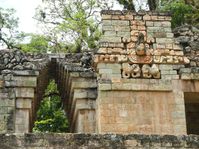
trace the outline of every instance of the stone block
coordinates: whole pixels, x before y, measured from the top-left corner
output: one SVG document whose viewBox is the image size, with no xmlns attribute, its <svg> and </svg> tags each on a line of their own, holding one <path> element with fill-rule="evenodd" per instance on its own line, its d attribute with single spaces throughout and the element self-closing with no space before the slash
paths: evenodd
<svg viewBox="0 0 199 149">
<path fill-rule="evenodd" d="M 122 90 L 123 88 L 123 84 L 121 83 L 113 83 L 112 86 L 112 90 Z"/>
<path fill-rule="evenodd" d="M 182 73 L 180 77 L 182 80 L 191 80 L 192 79 L 192 75 L 188 73 Z"/>
<path fill-rule="evenodd" d="M 154 37 L 159 38 L 166 38 L 166 33 L 164 32 L 156 32 L 155 34 L 154 32 Z"/>
<path fill-rule="evenodd" d="M 97 69 L 103 69 L 107 68 L 107 64 L 103 63 L 98 63 L 97 65 Z"/>
<path fill-rule="evenodd" d="M 134 15 L 134 20 L 142 20 L 143 18 L 143 16 L 136 15 L 135 17 Z"/>
<path fill-rule="evenodd" d="M 151 16 L 151 20 L 157 20 L 158 18 L 158 16 Z"/>
<path fill-rule="evenodd" d="M 144 15 L 143 18 L 143 20 L 151 20 L 151 16 L 149 15 Z"/>
<path fill-rule="evenodd" d="M 102 20 L 111 20 L 112 19 L 112 15 L 103 15 L 102 13 L 101 18 L 102 16 Z"/>
<path fill-rule="evenodd" d="M 118 70 L 119 69 L 120 71 L 121 67 L 121 64 L 107 64 L 107 66 L 106 64 L 107 68 L 114 70 Z"/>
<path fill-rule="evenodd" d="M 16 81 L 16 86 L 21 87 L 36 87 L 37 85 L 37 78 L 35 77 L 27 77 L 23 76 L 25 77 L 21 76 L 16 76 L 12 79 Z"/>
<path fill-rule="evenodd" d="M 102 30 L 105 31 L 115 31 L 115 30 L 114 26 L 110 25 L 103 25 Z"/>
<path fill-rule="evenodd" d="M 146 21 L 146 26 L 149 27 L 153 27 L 154 26 L 154 22 L 152 21 Z"/>
<path fill-rule="evenodd" d="M 157 27 L 161 27 L 162 26 L 162 22 L 157 21 L 159 22 L 155 21 L 154 21 L 154 26 Z"/>
<path fill-rule="evenodd" d="M 39 75 L 39 71 L 35 70 L 14 70 L 13 73 L 14 76 L 38 76 Z"/>
<path fill-rule="evenodd" d="M 173 49 L 176 50 L 182 50 L 183 49 L 181 45 L 175 44 L 173 44 Z"/>
<path fill-rule="evenodd" d="M 163 70 L 162 69 L 161 74 L 166 75 L 164 74 L 169 75 L 177 75 L 177 71 L 175 70 Z"/>
<path fill-rule="evenodd" d="M 169 65 L 161 64 L 160 66 L 159 64 L 159 69 L 162 70 L 172 70 L 173 69 L 173 65 Z"/>
<path fill-rule="evenodd" d="M 112 37 L 102 36 L 100 40 L 100 42 L 121 42 L 121 37 Z"/>
<path fill-rule="evenodd" d="M 102 20 L 102 24 L 105 26 L 111 26 L 112 24 L 112 20 Z"/>
<path fill-rule="evenodd" d="M 130 38 L 130 32 L 126 32 L 118 31 L 117 34 L 117 36 L 122 37 Z"/>
<path fill-rule="evenodd" d="M 156 42 L 159 43 L 174 43 L 174 40 L 171 38 L 156 38 Z M 165 36 L 166 36 L 166 35 L 165 34 Z"/>
<path fill-rule="evenodd" d="M 20 98 L 34 98 L 34 88 L 17 88 L 15 89 L 16 95 L 16 97 L 18 98 L 22 97 Z"/>
<path fill-rule="evenodd" d="M 124 52 L 125 51 L 121 48 L 108 48 L 108 50 L 107 50 L 109 54 L 120 54 Z"/>
<path fill-rule="evenodd" d="M 119 43 L 115 42 L 116 43 L 110 42 L 112 43 L 106 42 L 100 42 L 99 45 L 100 47 L 104 47 L 115 48 L 124 48 L 124 43 L 120 43 L 122 42 Z"/>
<path fill-rule="evenodd" d="M 144 26 L 139 26 L 137 27 L 139 31 L 145 31 L 146 29 L 146 27 Z"/>
<path fill-rule="evenodd" d="M 125 20 L 112 20 L 112 25 L 119 26 L 129 26 L 130 25 L 129 21 Z"/>
<path fill-rule="evenodd" d="M 162 31 L 162 27 L 154 27 L 156 26 L 152 27 L 148 26 L 147 28 L 147 32 L 161 32 Z"/>
<path fill-rule="evenodd" d="M 123 88 L 125 90 L 132 90 L 132 84 L 130 83 L 123 83 L 122 89 Z"/>
<path fill-rule="evenodd" d="M 18 98 L 16 101 L 16 108 L 32 108 L 32 100 L 30 99 L 26 99 Z"/>
<path fill-rule="evenodd" d="M 101 69 L 103 68 L 99 69 L 99 74 L 112 74 L 112 69 Z"/>
<path fill-rule="evenodd" d="M 104 34 L 104 36 L 116 36 L 116 31 L 105 31 Z"/>
<path fill-rule="evenodd" d="M 114 26 L 114 30 L 118 32 L 120 31 L 123 32 L 130 32 L 130 27 L 128 26 L 124 26 L 118 25 L 120 26 Z"/>
<path fill-rule="evenodd" d="M 172 33 L 166 33 L 166 37 L 169 38 L 173 38 L 174 36 L 174 34 Z"/>
<path fill-rule="evenodd" d="M 107 48 L 99 48 L 97 52 L 99 54 L 106 54 L 107 52 Z"/>
<path fill-rule="evenodd" d="M 169 21 L 163 21 L 162 24 L 163 27 L 171 27 L 171 22 Z"/>
<path fill-rule="evenodd" d="M 100 84 L 99 82 L 98 86 L 98 90 L 111 90 L 112 88 L 111 84 Z"/>
</svg>

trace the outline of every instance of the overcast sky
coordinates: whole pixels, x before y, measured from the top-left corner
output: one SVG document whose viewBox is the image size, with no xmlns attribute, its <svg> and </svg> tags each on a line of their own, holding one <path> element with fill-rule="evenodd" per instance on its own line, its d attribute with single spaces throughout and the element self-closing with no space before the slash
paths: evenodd
<svg viewBox="0 0 199 149">
<path fill-rule="evenodd" d="M 33 17 L 35 13 L 35 8 L 40 4 L 42 0 L 0 0 L 0 7 L 7 8 L 14 8 L 16 11 L 16 16 L 19 17 L 19 30 L 29 33 L 30 32 L 35 32 L 37 31 L 36 22 L 33 18 Z"/>
<path fill-rule="evenodd" d="M 35 8 L 39 5 L 41 5 L 42 1 L 43 0 L 0 0 L 0 7 L 7 8 L 14 8 L 16 11 L 16 16 L 19 17 L 19 30 L 28 33 L 36 33 L 38 31 L 39 33 L 39 29 L 36 24 L 36 20 L 33 19 L 33 17 L 35 13 Z M 146 0 L 133 0 L 137 6 L 136 8 L 143 7 L 144 9 L 146 2 Z M 114 5 L 114 9 L 120 9 L 122 8 L 118 5 Z"/>
</svg>

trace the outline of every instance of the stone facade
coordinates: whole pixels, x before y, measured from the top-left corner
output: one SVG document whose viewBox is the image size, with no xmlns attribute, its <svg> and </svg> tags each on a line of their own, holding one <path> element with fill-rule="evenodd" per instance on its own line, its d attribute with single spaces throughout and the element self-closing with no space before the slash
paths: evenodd
<svg viewBox="0 0 199 149">
<path fill-rule="evenodd" d="M 1 64 L 1 74 L 0 76 L 1 80 L 0 93 L 1 91 L 0 98 L 0 106 L 1 104 L 0 110 L 1 114 L 0 123 L 0 133 L 7 132 L 31 132 L 33 126 L 33 122 L 35 121 L 36 112 L 39 106 L 40 101 L 42 98 L 45 89 L 48 82 L 48 59 L 42 59 L 39 57 L 26 56 L 19 51 L 13 50 L 3 50 L 0 55 L 1 55 L 0 59 L 2 63 Z"/>
<path fill-rule="evenodd" d="M 49 77 L 55 77 L 64 107 L 69 119 L 69 128 L 70 132 L 80 133 L 109 133 L 128 134 L 132 133 L 141 134 L 152 134 L 163 135 L 168 134 L 172 135 L 199 134 L 199 83 L 198 46 L 198 32 L 196 28 L 188 27 L 178 28 L 173 33 L 171 29 L 170 16 L 164 13 L 117 11 L 108 11 L 102 11 L 103 35 L 100 41 L 100 47 L 94 54 L 88 52 L 81 54 L 67 54 L 60 57 L 59 55 L 37 56 L 26 55 L 17 51 L 11 51 L 5 50 L 0 53 L 0 67 L 1 71 L 0 78 L 0 132 L 4 133 L 15 132 L 20 133 L 31 132 L 38 108 L 46 87 L 48 83 Z M 140 149 L 146 145 L 140 147 L 136 141 L 130 141 L 123 139 L 121 148 L 130 148 L 136 144 Z M 157 148 L 166 147 L 160 141 Z M 186 147 L 186 141 L 184 141 L 179 147 Z M 142 136 L 148 138 L 153 143 L 152 136 Z M 128 136 L 118 135 L 119 138 L 128 138 Z M 155 136 L 158 140 L 164 139 L 164 137 Z M 168 143 L 169 147 L 177 147 Z M 100 139 L 106 136 L 96 136 Z M 23 141 L 27 137 L 21 136 Z M 111 134 L 109 139 L 115 137 Z M 185 137 L 187 139 L 192 139 L 192 137 Z M 68 135 L 72 137 L 79 135 Z M 35 135 L 35 138 L 42 137 Z M 44 134 L 44 138 L 49 136 Z M 6 138 L 3 134 L 1 137 Z"/>
<path fill-rule="evenodd" d="M 102 133 L 107 133 L 111 132 L 120 133 L 163 134 L 176 134 L 197 133 L 197 126 L 190 126 L 194 116 L 198 111 L 190 113 L 191 105 L 195 105 L 197 110 L 199 98 L 195 96 L 194 100 L 186 94 L 197 94 L 199 87 L 198 66 L 191 63 L 198 62 L 197 58 L 192 51 L 198 52 L 198 45 L 192 50 L 191 55 L 185 54 L 183 49 L 184 45 L 178 38 L 174 40 L 174 35 L 171 29 L 170 16 L 164 13 L 140 12 L 136 13 L 127 11 L 102 11 L 102 26 L 103 34 L 100 43 L 100 49 L 95 53 L 94 65 L 98 74 L 98 82 L 97 113 L 97 132 Z M 198 38 L 195 31 L 194 41 L 196 42 Z M 198 44 L 194 43 L 192 47 Z M 187 118 L 186 115 L 193 118 Z M 186 130 L 191 129 L 191 131 Z"/>
<path fill-rule="evenodd" d="M 73 64 L 64 60 L 57 60 L 56 65 L 57 76 L 56 79 L 57 80 L 59 89 L 61 93 L 61 96 L 63 100 L 65 111 L 67 111 L 69 122 L 70 128 L 70 132 L 81 132 L 94 133 L 96 130 L 96 107 L 97 89 L 97 85 L 96 74 L 92 71 L 90 69 L 84 68 L 79 64 Z"/>
</svg>

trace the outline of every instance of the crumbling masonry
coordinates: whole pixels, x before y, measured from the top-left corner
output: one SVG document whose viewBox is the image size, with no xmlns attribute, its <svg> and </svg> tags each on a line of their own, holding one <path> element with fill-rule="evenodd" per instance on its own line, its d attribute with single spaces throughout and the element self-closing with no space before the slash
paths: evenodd
<svg viewBox="0 0 199 149">
<path fill-rule="evenodd" d="M 153 134 L 162 135 L 168 134 L 173 135 L 199 134 L 199 30 L 191 26 L 184 26 L 171 31 L 171 17 L 165 13 L 117 11 L 110 11 L 102 11 L 103 34 L 100 43 L 100 48 L 94 53 L 75 54 L 57 55 L 26 55 L 16 50 L 3 50 L 0 54 L 0 67 L 1 71 L 0 80 L 0 133 L 23 133 L 31 132 L 36 117 L 36 113 L 48 82 L 49 78 L 53 77 L 56 79 L 65 110 L 68 115 L 70 126 L 70 132 L 83 133 L 97 133 L 142 134 L 149 135 Z M 133 140 L 129 141 L 123 138 L 125 147 L 134 147 L 139 140 Z M 149 136 L 146 140 L 154 141 Z M 199 148 L 199 143 L 194 145 Z M 183 143 L 180 147 L 184 147 Z"/>
</svg>

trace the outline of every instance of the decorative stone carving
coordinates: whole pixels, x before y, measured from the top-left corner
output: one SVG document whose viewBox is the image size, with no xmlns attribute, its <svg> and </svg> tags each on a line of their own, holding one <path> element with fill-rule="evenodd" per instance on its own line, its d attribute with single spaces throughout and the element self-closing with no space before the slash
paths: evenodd
<svg viewBox="0 0 199 149">
<path fill-rule="evenodd" d="M 146 47 L 144 41 L 144 34 L 140 32 L 138 35 L 138 39 L 137 40 L 135 50 L 136 48 L 136 55 L 141 56 L 147 55 L 146 54 Z"/>
<path fill-rule="evenodd" d="M 128 60 L 128 59 L 127 55 L 118 55 L 120 54 L 116 55 L 111 55 L 105 54 L 107 55 L 96 55 L 94 61 L 95 63 L 102 62 L 110 63 L 121 62 L 127 62 Z"/>
<path fill-rule="evenodd" d="M 142 67 L 142 74 L 144 78 L 153 78 L 151 77 L 158 79 L 160 78 L 160 71 L 157 65 L 155 64 L 153 64 L 150 68 L 150 65 L 146 64 L 145 63 Z"/>
<path fill-rule="evenodd" d="M 153 77 L 154 78 L 159 79 L 161 77 L 159 68 L 158 67 L 156 64 L 153 64 L 150 69 L 150 72 Z"/>
<path fill-rule="evenodd" d="M 141 64 L 146 63 L 150 64 L 148 63 L 152 63 L 153 59 L 154 58 L 150 55 L 142 56 L 133 55 L 129 55 L 128 57 L 130 62 L 139 64 L 140 63 Z"/>
<path fill-rule="evenodd" d="M 178 56 L 174 55 L 175 56 L 169 55 L 164 56 L 166 55 L 155 55 L 157 56 L 153 56 L 154 63 L 162 63 L 167 64 L 165 63 L 170 64 L 174 63 L 172 64 L 185 63 L 185 64 L 189 63 L 189 61 L 187 57 L 182 56 Z"/>
<path fill-rule="evenodd" d="M 123 78 L 130 78 L 131 77 L 136 78 L 141 76 L 141 72 L 140 68 L 138 64 L 135 64 L 131 65 L 127 63 L 123 63 L 122 66 L 123 70 L 122 74 Z"/>
<path fill-rule="evenodd" d="M 133 64 L 132 66 L 132 70 L 133 70 L 131 74 L 133 78 L 136 78 L 141 76 L 141 70 L 138 64 Z"/>
<path fill-rule="evenodd" d="M 148 64 L 144 64 L 142 68 L 142 74 L 144 78 L 151 78 L 152 76 L 150 72 L 150 66 Z"/>
<path fill-rule="evenodd" d="M 160 71 L 157 65 L 155 64 L 154 63 L 151 67 L 149 64 L 144 64 L 141 69 L 140 66 L 138 64 L 134 64 L 130 65 L 129 63 L 123 63 L 122 66 L 122 71 L 123 69 L 122 74 L 123 78 L 140 78 L 142 73 L 142 77 L 145 78 L 152 78 L 152 77 L 156 79 L 159 79 L 161 76 Z"/>
</svg>

